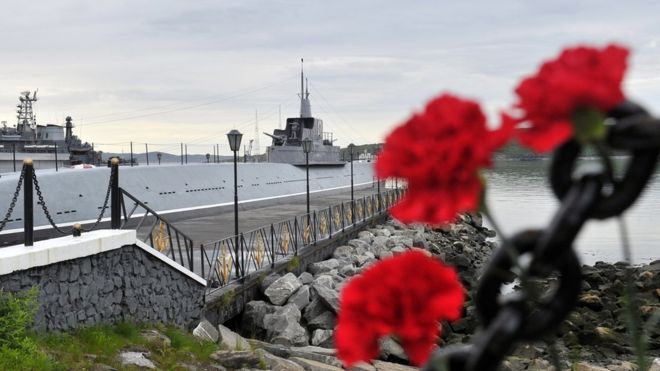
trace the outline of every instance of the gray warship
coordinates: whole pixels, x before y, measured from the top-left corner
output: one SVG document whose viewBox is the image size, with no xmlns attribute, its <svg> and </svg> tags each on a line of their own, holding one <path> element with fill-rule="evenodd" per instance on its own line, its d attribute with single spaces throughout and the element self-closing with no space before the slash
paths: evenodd
<svg viewBox="0 0 660 371">
<path fill-rule="evenodd" d="M 24 158 L 31 158 L 34 162 L 36 167 L 42 169 L 49 168 L 64 167 L 81 164 L 98 164 L 100 160 L 100 153 L 95 152 L 92 145 L 83 141 L 73 133 L 74 124 L 70 116 L 66 118 L 64 126 L 52 124 L 41 125 L 37 123 L 33 105 L 37 100 L 37 92 L 24 91 L 20 94 L 17 106 L 17 124 L 12 127 L 8 126 L 6 121 L 0 122 L 0 173 L 11 171 L 20 167 Z"/>
<path fill-rule="evenodd" d="M 325 193 L 347 192 L 351 185 L 351 166 L 340 159 L 339 147 L 334 145 L 334 139 L 331 133 L 323 132 L 323 121 L 312 116 L 308 90 L 303 91 L 304 74 L 301 70 L 300 114 L 296 117 L 288 118 L 284 129 L 277 129 L 269 135 L 273 141 L 267 149 L 268 163 L 238 163 L 238 188 L 239 206 L 244 209 L 288 202 L 297 197 L 304 198 L 306 191 L 306 171 L 302 140 L 308 138 L 313 142 L 309 172 L 311 197 L 318 197 Z M 146 166 L 120 167 L 119 176 L 120 187 L 170 221 L 210 215 L 233 209 L 233 163 L 201 163 L 185 165 L 169 164 Z M 103 206 L 111 170 L 105 166 L 86 169 L 41 169 L 36 165 L 36 173 L 45 202 L 55 222 L 61 226 L 68 226 L 78 223 L 89 226 L 95 222 Z M 19 179 L 19 172 L 0 174 L 0 210 L 2 214 L 7 209 Z M 0 234 L 0 246 L 10 243 L 11 237 L 22 233 L 23 223 L 23 211 L 21 207 L 16 207 L 8 224 Z M 356 188 L 373 185 L 372 163 L 365 161 L 355 161 L 353 165 L 353 181 Z M 35 205 L 34 221 L 35 231 L 52 229 L 39 205 Z M 110 213 L 107 209 L 102 221 L 109 222 Z M 21 195 L 16 205 L 23 205 Z M 143 215 L 136 212 L 133 216 L 137 218 Z"/>
</svg>

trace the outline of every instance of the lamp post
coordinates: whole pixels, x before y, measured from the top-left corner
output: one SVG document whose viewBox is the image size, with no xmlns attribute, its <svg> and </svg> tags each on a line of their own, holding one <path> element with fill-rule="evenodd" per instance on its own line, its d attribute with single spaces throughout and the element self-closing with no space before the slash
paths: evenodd
<svg viewBox="0 0 660 371">
<path fill-rule="evenodd" d="M 237 180 L 237 154 L 241 144 L 242 134 L 237 130 L 233 128 L 227 135 L 231 151 L 233 152 L 234 156 L 234 217 L 235 235 L 234 250 L 235 252 L 234 257 L 236 273 L 238 278 L 240 273 L 239 250 L 240 252 L 239 245 L 238 218 L 238 203 Z"/>
<path fill-rule="evenodd" d="M 307 138 L 302 141 L 303 152 L 304 151 L 306 159 L 306 184 L 307 206 L 307 213 L 309 218 L 310 210 L 310 200 L 309 177 L 309 154 L 312 149 L 312 139 Z"/>
<path fill-rule="evenodd" d="M 377 176 L 376 182 L 377 180 L 377 191 L 378 207 L 378 211 L 382 210 L 381 209 L 381 200 L 380 183 L 381 183 L 379 178 Z M 378 156 L 381 150 L 381 146 L 378 146 L 377 149 Z"/>
<path fill-rule="evenodd" d="M 348 147 L 349 148 L 350 156 L 350 160 L 351 180 L 351 211 L 352 219 L 355 219 L 354 218 L 354 185 L 353 164 L 353 151 L 355 146 L 352 142 Z"/>
</svg>

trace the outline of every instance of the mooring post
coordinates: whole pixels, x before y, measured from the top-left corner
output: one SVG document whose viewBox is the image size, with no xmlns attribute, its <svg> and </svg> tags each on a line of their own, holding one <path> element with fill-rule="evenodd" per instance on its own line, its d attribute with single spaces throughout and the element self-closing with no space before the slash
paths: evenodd
<svg viewBox="0 0 660 371">
<path fill-rule="evenodd" d="M 111 226 L 112 229 L 120 229 L 121 217 L 120 206 L 120 193 L 118 177 L 119 177 L 119 159 L 115 157 L 111 159 Z"/>
<path fill-rule="evenodd" d="M 33 172 L 34 172 L 32 159 L 27 159 L 23 160 L 24 178 L 23 182 L 24 186 L 23 194 L 24 200 L 24 246 L 33 246 L 34 239 L 33 238 L 33 226 L 34 228 L 33 219 Z"/>
<path fill-rule="evenodd" d="M 149 156 L 148 145 L 146 142 L 145 145 L 146 161 L 146 165 L 149 166 Z"/>
<path fill-rule="evenodd" d="M 57 150 L 58 150 L 56 141 L 54 144 L 55 156 L 55 164 L 56 172 L 58 172 L 58 155 Z"/>
</svg>

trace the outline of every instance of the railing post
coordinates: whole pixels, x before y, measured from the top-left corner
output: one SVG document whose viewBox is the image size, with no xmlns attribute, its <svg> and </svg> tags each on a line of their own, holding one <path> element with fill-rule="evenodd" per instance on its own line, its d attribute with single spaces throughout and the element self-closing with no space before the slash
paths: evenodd
<svg viewBox="0 0 660 371">
<path fill-rule="evenodd" d="M 120 202 L 119 175 L 119 159 L 115 157 L 111 159 L 111 226 L 112 229 L 120 229 L 121 223 L 121 206 Z"/>
<path fill-rule="evenodd" d="M 54 145 L 55 163 L 55 167 L 57 173 L 58 170 L 58 155 L 57 150 L 58 150 L 57 146 L 57 142 L 55 142 Z"/>
<path fill-rule="evenodd" d="M 245 243 L 244 236 L 243 232 L 241 232 L 239 241 L 241 249 L 240 248 L 241 254 L 240 258 L 241 266 L 241 278 L 245 278 L 246 273 L 245 270 L 245 252 L 246 254 L 245 247 Z"/>
<path fill-rule="evenodd" d="M 206 279 L 204 265 L 204 244 L 200 244 L 200 250 L 199 248 L 200 253 L 201 271 L 201 277 Z"/>
<path fill-rule="evenodd" d="M 332 205 L 328 207 L 328 219 L 327 217 L 329 224 L 329 239 L 333 238 L 332 237 L 332 228 L 334 221 L 334 219 L 332 213 Z"/>
<path fill-rule="evenodd" d="M 32 159 L 25 159 L 23 162 L 24 174 L 24 178 L 23 182 L 24 188 L 23 192 L 24 202 L 24 246 L 33 246 L 34 239 L 33 238 L 33 226 L 34 228 L 33 219 L 33 172 L 34 172 Z"/>
<path fill-rule="evenodd" d="M 274 268 L 275 264 L 275 233 L 274 226 L 271 222 L 271 268 Z"/>
<path fill-rule="evenodd" d="M 316 211 L 315 209 L 313 212 L 313 223 L 312 225 L 313 231 L 314 245 L 318 244 L 317 243 L 317 233 L 318 223 Z"/>
</svg>

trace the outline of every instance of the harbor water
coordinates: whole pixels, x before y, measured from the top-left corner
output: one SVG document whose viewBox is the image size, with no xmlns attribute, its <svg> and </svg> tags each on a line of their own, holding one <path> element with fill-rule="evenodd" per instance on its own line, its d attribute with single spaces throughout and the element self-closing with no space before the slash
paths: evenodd
<svg viewBox="0 0 660 371">
<path fill-rule="evenodd" d="M 486 176 L 488 184 L 487 201 L 492 214 L 507 236 L 527 228 L 545 228 L 557 210 L 559 203 L 549 187 L 548 175 L 549 159 L 532 161 L 508 160 L 498 160 Z M 660 185 L 660 181 L 657 176 L 660 171 L 656 169 L 656 174 L 639 199 L 623 216 L 630 235 L 633 263 L 638 264 L 646 263 L 660 258 Z M 576 242 L 582 264 L 592 264 L 598 261 L 615 262 L 623 260 L 623 254 L 619 224 L 615 218 L 602 221 L 590 220 L 581 232 Z M 615 167 L 621 171 L 628 159 L 618 157 L 615 161 Z M 598 159 L 582 159 L 581 165 L 596 165 Z"/>
</svg>

